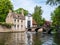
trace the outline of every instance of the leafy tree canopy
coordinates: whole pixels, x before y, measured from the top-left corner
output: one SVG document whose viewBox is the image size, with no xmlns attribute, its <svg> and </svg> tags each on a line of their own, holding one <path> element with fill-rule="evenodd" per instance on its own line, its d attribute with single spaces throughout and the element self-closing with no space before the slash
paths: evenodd
<svg viewBox="0 0 60 45">
<path fill-rule="evenodd" d="M 8 9 L 13 10 L 13 6 L 10 0 L 0 0 L 0 22 L 4 22 L 7 15 L 9 11 L 10 10 Z"/>
<path fill-rule="evenodd" d="M 42 10 L 40 6 L 36 6 L 34 9 L 33 18 L 37 23 L 39 25 L 40 25 L 44 22 L 41 22 L 45 20 L 43 19 L 42 21 Z"/>
<path fill-rule="evenodd" d="M 53 26 L 57 29 L 55 30 L 60 30 L 60 6 L 59 6 L 53 11 L 55 12 L 51 13 L 51 17 Z"/>
<path fill-rule="evenodd" d="M 60 0 L 47 0 L 47 2 L 46 3 L 51 5 L 55 5 L 60 4 Z"/>
<path fill-rule="evenodd" d="M 16 13 L 21 14 L 22 10 L 23 9 L 24 13 L 24 15 L 27 15 L 28 13 L 28 11 L 24 9 L 23 8 L 18 8 L 20 9 L 15 10 Z"/>
</svg>

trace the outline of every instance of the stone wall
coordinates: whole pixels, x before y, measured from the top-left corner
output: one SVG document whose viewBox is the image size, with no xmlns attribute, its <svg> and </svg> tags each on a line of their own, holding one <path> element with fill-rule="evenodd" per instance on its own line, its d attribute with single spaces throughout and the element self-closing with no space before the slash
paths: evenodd
<svg viewBox="0 0 60 45">
<path fill-rule="evenodd" d="M 2 26 L 0 24 L 0 32 L 5 32 L 11 30 L 11 28 L 6 28 L 8 27 Z"/>
<path fill-rule="evenodd" d="M 27 29 L 17 30 L 13 30 L 12 28 L 8 28 L 4 26 L 1 26 L 0 24 L 0 32 L 25 32 L 26 30 Z"/>
<path fill-rule="evenodd" d="M 3 41 L 6 41 L 4 42 L 5 45 L 27 45 L 27 36 L 25 31 L 20 31 L 20 32 L 18 31 L 18 32 L 16 31 L 16 33 L 15 32 L 11 32 L 11 31 L 15 31 L 15 30 L 11 30 L 11 28 L 7 28 L 7 27 L 3 26 L 0 25 L 0 35 L 2 36 L 0 38 L 1 41 L 0 42 L 3 43 Z M 1 32 L 7 32 L 3 34 L 3 33 L 2 33 L 2 35 L 1 35 Z M 8 32 L 10 32 L 9 34 Z M 2 40 L 3 40 L 3 41 Z"/>
</svg>

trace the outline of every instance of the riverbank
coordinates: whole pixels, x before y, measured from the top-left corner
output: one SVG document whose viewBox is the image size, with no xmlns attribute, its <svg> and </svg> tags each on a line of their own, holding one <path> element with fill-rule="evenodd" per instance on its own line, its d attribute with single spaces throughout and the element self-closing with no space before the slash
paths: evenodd
<svg viewBox="0 0 60 45">
<path fill-rule="evenodd" d="M 0 33 L 16 33 L 25 32 L 25 31 L 13 30 L 6 30 L 4 31 L 0 31 Z"/>
</svg>

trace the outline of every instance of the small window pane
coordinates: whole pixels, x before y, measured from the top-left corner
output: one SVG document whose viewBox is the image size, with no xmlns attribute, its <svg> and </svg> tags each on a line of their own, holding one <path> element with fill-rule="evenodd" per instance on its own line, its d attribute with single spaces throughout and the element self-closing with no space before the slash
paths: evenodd
<svg viewBox="0 0 60 45">
<path fill-rule="evenodd" d="M 13 26 L 16 28 L 16 25 Z"/>
<path fill-rule="evenodd" d="M 16 19 L 14 19 L 14 22 L 16 22 Z"/>
<path fill-rule="evenodd" d="M 23 22 L 22 19 L 21 22 Z"/>
<path fill-rule="evenodd" d="M 19 28 L 19 25 L 16 26 Z"/>
<path fill-rule="evenodd" d="M 23 27 L 23 25 L 20 26 Z"/>
<path fill-rule="evenodd" d="M 19 18 L 17 21 L 19 22 Z"/>
</svg>

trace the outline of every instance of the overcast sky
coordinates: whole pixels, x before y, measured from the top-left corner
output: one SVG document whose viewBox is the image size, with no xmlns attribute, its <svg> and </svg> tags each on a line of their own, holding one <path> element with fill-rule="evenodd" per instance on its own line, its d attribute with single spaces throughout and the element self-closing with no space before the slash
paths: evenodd
<svg viewBox="0 0 60 45">
<path fill-rule="evenodd" d="M 12 3 L 14 7 L 14 11 L 15 10 L 19 8 L 23 8 L 29 11 L 30 14 L 31 12 L 31 15 L 34 11 L 34 7 L 37 5 L 42 7 L 43 12 L 42 17 L 49 21 L 50 21 L 51 17 L 50 19 L 51 15 L 50 17 L 51 12 L 53 12 L 53 10 L 57 7 L 54 6 L 46 5 L 46 0 L 11 0 Z"/>
</svg>

